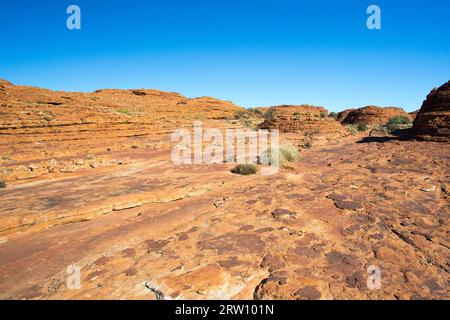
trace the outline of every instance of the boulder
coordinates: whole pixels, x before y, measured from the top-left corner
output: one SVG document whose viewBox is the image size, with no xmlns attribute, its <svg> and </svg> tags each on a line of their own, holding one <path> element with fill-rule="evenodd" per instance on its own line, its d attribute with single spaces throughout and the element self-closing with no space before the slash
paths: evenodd
<svg viewBox="0 0 450 320">
<path fill-rule="evenodd" d="M 438 88 L 433 89 L 428 95 L 414 121 L 411 131 L 412 134 L 420 139 L 438 141 L 450 141 L 450 81 Z"/>
</svg>

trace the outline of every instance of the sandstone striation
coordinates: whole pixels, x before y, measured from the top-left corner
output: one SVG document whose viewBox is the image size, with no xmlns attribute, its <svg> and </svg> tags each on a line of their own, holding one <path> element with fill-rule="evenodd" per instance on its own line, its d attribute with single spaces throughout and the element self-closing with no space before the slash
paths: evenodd
<svg viewBox="0 0 450 320">
<path fill-rule="evenodd" d="M 301 133 L 305 134 L 310 133 L 325 134 L 329 135 L 336 134 L 343 134 L 347 131 L 335 119 L 328 117 L 328 111 L 323 107 L 319 107 L 308 105 L 284 105 L 270 108 L 264 122 L 259 125 L 259 129 L 277 129 L 283 133 Z"/>
<path fill-rule="evenodd" d="M 178 94 L 154 90 L 102 90 L 92 93 L 70 93 L 18 86 L 1 81 L 0 104 L 0 276 L 0 299 L 297 299 L 301 300 L 334 299 L 448 299 L 450 243 L 448 233 L 450 210 L 450 144 L 431 141 L 397 140 L 393 137 L 364 141 L 358 136 L 334 136 L 333 130 L 342 127 L 337 121 L 321 116 L 326 109 L 313 107 L 277 107 L 273 124 L 283 130 L 282 139 L 295 141 L 305 131 L 321 129 L 325 137 L 333 137 L 300 152 L 301 159 L 271 175 L 240 176 L 230 172 L 234 164 L 218 164 L 174 165 L 171 159 L 170 132 L 176 127 L 191 127 L 194 120 L 201 118 L 205 126 L 226 129 L 237 125 L 227 119 L 242 109 L 229 102 L 208 98 L 188 99 Z M 381 272 L 381 288 L 367 288 L 370 266 L 377 266 Z M 80 289 L 68 287 L 68 266 L 80 268 Z"/>
<path fill-rule="evenodd" d="M 413 135 L 422 139 L 440 141 L 450 141 L 450 81 L 438 88 L 433 89 L 426 98 L 414 121 L 413 126 L 411 131 Z"/>
<path fill-rule="evenodd" d="M 230 126 L 226 119 L 233 119 L 236 112 L 243 109 L 229 102 L 207 97 L 189 99 L 177 93 L 166 92 L 157 90 L 118 90 L 114 89 L 98 90 L 92 93 L 60 92 L 25 86 L 16 86 L 2 79 L 0 85 L 0 179 L 7 181 L 26 180 L 54 173 L 72 173 L 81 169 L 108 165 L 109 161 L 123 162 L 123 159 L 107 159 L 106 154 L 117 150 L 157 149 L 170 143 L 168 134 L 178 127 L 191 127 L 194 120 L 202 120 L 204 124 L 219 128 Z"/>
<path fill-rule="evenodd" d="M 402 109 L 397 107 L 387 107 L 367 106 L 362 108 L 356 109 L 352 109 L 344 111 L 338 119 L 344 124 L 362 124 L 360 123 L 371 125 L 381 125 L 385 124 L 393 117 L 400 116 L 405 117 L 411 121 L 413 120 L 412 116 Z"/>
</svg>

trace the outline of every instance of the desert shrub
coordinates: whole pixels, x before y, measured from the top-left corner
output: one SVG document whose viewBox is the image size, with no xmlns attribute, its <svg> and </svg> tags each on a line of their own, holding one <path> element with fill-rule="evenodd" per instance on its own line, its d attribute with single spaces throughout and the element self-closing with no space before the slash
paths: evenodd
<svg viewBox="0 0 450 320">
<path fill-rule="evenodd" d="M 265 114 L 265 118 L 269 120 L 270 120 L 274 119 L 276 114 L 276 110 L 272 108 L 270 108 Z"/>
<path fill-rule="evenodd" d="M 239 164 L 231 171 L 234 173 L 244 175 L 249 175 L 256 174 L 257 172 L 257 166 L 254 164 Z"/>
<path fill-rule="evenodd" d="M 386 130 L 387 128 L 388 133 L 392 133 L 400 129 L 400 124 L 391 123 L 386 125 Z"/>
<path fill-rule="evenodd" d="M 288 163 L 298 161 L 300 158 L 300 154 L 298 150 L 292 144 L 288 143 L 287 144 L 281 145 L 279 150 L 280 156 L 280 166 L 283 166 Z"/>
<path fill-rule="evenodd" d="M 308 149 L 311 148 L 316 140 L 318 133 L 317 131 L 310 131 L 312 132 L 307 132 L 304 139 L 303 147 Z"/>
<path fill-rule="evenodd" d="M 300 154 L 298 150 L 292 144 L 288 143 L 279 146 L 279 165 L 280 167 L 284 167 L 287 163 L 298 161 L 300 158 Z M 262 161 L 261 156 L 258 160 L 258 163 L 263 164 L 269 164 L 271 157 L 271 149 L 269 148 L 262 156 L 267 161 Z"/>
<path fill-rule="evenodd" d="M 364 123 L 360 123 L 359 125 L 358 123 L 357 130 L 360 131 L 367 131 L 368 129 L 368 125 Z"/>
<path fill-rule="evenodd" d="M 5 188 L 6 187 L 6 183 L 2 180 L 0 180 L 0 188 Z"/>
<path fill-rule="evenodd" d="M 235 113 L 235 118 L 241 120 L 239 119 L 244 119 L 248 118 L 248 115 L 246 111 L 240 110 Z"/>
<path fill-rule="evenodd" d="M 122 114 L 129 115 L 131 114 L 129 110 L 124 108 L 121 108 L 117 109 L 117 112 Z"/>
<path fill-rule="evenodd" d="M 337 119 L 338 115 L 336 112 L 330 112 L 328 116 L 332 118 Z"/>
<path fill-rule="evenodd" d="M 327 112 L 321 112 L 320 114 L 320 118 L 324 118 L 328 116 Z"/>
<path fill-rule="evenodd" d="M 251 108 L 247 110 L 249 111 L 248 112 L 254 115 L 259 117 L 263 116 L 263 115 L 262 111 L 256 108 Z"/>
<path fill-rule="evenodd" d="M 296 112 L 292 114 L 295 116 L 300 116 L 301 114 L 302 113 Z"/>
<path fill-rule="evenodd" d="M 353 135 L 356 135 L 357 131 L 358 131 L 356 127 L 353 125 L 347 125 L 346 127 L 349 132 Z"/>
<path fill-rule="evenodd" d="M 410 123 L 410 120 L 405 116 L 396 116 L 391 118 L 390 118 L 387 124 L 388 125 L 399 125 L 406 124 Z"/>
</svg>

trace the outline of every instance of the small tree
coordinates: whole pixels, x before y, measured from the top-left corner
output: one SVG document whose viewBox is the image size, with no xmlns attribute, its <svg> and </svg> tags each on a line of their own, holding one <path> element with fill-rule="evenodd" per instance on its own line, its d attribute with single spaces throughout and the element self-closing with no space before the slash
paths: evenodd
<svg viewBox="0 0 450 320">
<path fill-rule="evenodd" d="M 368 125 L 364 123 L 359 123 L 357 127 L 358 131 L 367 131 L 368 129 Z"/>
</svg>

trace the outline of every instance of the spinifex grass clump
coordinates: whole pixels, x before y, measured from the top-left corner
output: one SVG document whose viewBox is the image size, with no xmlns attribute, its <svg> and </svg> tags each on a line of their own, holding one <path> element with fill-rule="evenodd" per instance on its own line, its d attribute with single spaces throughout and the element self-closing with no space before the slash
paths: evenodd
<svg viewBox="0 0 450 320">
<path fill-rule="evenodd" d="M 292 162 L 298 161 L 300 158 L 300 154 L 298 150 L 292 144 L 288 143 L 284 144 L 279 147 L 279 167 L 283 167 L 289 163 Z M 267 158 L 270 163 L 271 156 L 271 149 L 268 149 L 263 156 L 266 160 Z M 266 163 L 260 158 L 258 162 L 261 164 L 270 164 Z"/>
<path fill-rule="evenodd" d="M 249 175 L 256 174 L 257 172 L 257 166 L 254 164 L 239 164 L 231 171 L 234 173 L 244 175 Z"/>
</svg>

